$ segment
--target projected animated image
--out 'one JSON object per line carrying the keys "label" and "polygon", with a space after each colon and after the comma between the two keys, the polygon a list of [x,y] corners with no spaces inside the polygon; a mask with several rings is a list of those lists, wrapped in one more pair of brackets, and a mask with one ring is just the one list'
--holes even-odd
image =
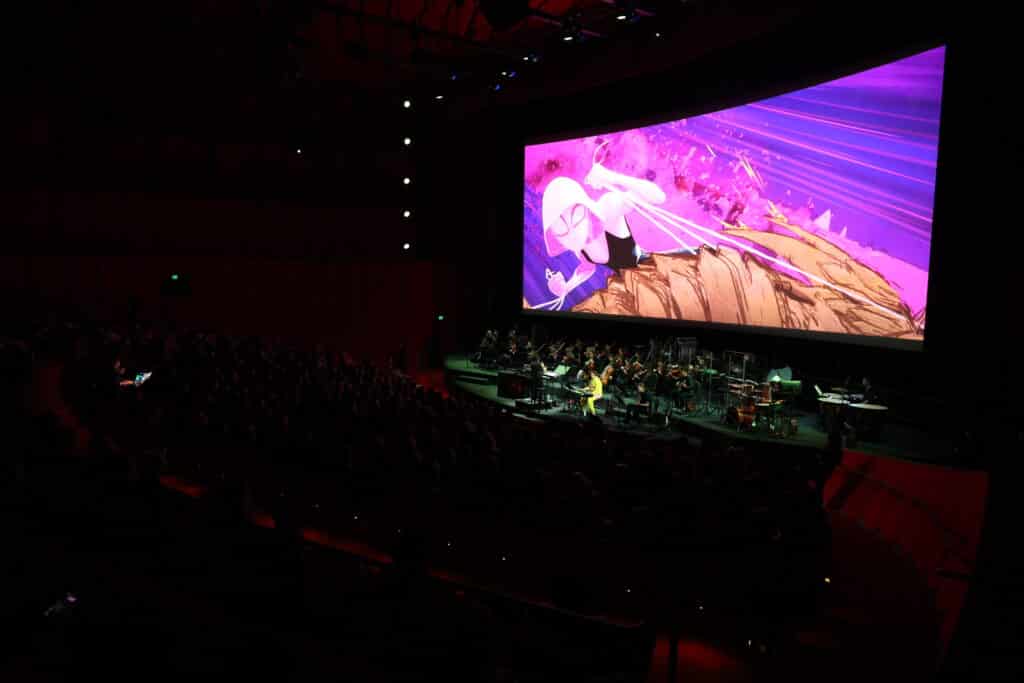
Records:
{"label": "projected animated image", "polygon": [[872,70],[785,95],[697,117],[616,133],[530,146],[525,151],[523,306],[528,309],[678,319],[921,340],[924,334],[944,52],[941,47]]}

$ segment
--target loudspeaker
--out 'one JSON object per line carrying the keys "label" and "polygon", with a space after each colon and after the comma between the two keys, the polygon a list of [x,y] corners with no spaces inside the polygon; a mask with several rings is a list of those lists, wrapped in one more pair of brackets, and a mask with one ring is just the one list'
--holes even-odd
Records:
{"label": "loudspeaker", "polygon": [[499,372],[497,380],[497,389],[498,397],[503,398],[525,398],[529,395],[530,380],[521,374],[509,372]]}
{"label": "loudspeaker", "polygon": [[524,19],[529,13],[529,0],[479,0],[479,8],[485,18],[495,31],[506,31]]}

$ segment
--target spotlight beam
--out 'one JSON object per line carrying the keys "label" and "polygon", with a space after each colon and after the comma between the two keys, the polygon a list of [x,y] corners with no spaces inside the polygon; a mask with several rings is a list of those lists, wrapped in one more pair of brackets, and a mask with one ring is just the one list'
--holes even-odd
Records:
{"label": "spotlight beam", "polygon": [[[642,17],[653,17],[657,15],[654,11],[641,8],[634,5],[631,9],[632,9],[635,14]],[[618,0],[602,0],[603,3],[607,5],[616,6],[618,5]]]}

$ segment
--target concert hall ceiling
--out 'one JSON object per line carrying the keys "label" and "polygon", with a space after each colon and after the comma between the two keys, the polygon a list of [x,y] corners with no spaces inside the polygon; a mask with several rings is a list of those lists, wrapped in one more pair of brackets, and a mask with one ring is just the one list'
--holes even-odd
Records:
{"label": "concert hall ceiling", "polygon": [[[463,128],[474,114],[569,95],[695,62],[709,53],[812,24],[838,30],[821,18],[822,4],[811,0],[434,0],[185,0],[175,3],[144,3],[116,0],[101,3],[44,0],[21,5],[7,23],[13,28],[6,65],[13,78],[7,83],[17,145],[10,155],[22,169],[20,184],[54,184],[59,170],[74,183],[139,184],[145,166],[154,186],[168,186],[168,172],[190,184],[198,167],[235,178],[235,168],[278,168],[304,185],[322,167],[360,177],[391,162],[381,158],[384,135],[404,135],[411,121],[426,131],[435,123],[456,122]],[[881,0],[866,0],[842,11],[864,13]],[[332,153],[329,158],[296,155],[300,147]],[[247,174],[237,183],[252,193],[261,192]],[[262,171],[252,173],[272,188],[282,183]],[[99,180],[123,168],[122,180]],[[407,97],[414,103],[410,112],[400,106]]]}
{"label": "concert hall ceiling", "polygon": [[766,3],[750,0],[190,0],[176,3],[139,3],[116,0],[103,3],[74,3],[69,0],[47,0],[22,8],[12,56],[26,87],[49,98],[102,99],[114,105],[137,106],[152,98],[164,100],[145,115],[158,116],[199,100],[218,107],[270,110],[304,98],[341,110],[351,109],[355,95],[446,97],[449,106],[480,97],[514,99],[565,92],[686,61],[707,52],[778,28],[816,5],[809,0]]}

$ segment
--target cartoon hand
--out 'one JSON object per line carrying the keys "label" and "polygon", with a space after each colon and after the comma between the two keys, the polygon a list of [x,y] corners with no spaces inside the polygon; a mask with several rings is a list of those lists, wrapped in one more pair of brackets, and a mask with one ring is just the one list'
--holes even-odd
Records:
{"label": "cartoon hand", "polygon": [[547,269],[546,274],[549,291],[557,297],[562,298],[566,295],[566,282],[562,272],[553,272]]}

